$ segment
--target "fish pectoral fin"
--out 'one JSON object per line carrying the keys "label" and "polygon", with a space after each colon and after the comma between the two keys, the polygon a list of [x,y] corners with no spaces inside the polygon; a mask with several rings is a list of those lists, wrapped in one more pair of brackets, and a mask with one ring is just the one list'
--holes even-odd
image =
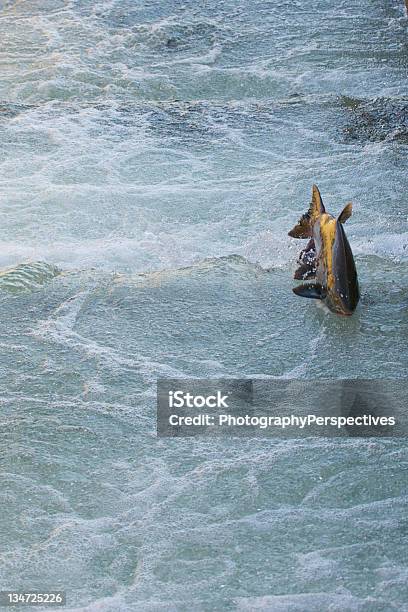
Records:
{"label": "fish pectoral fin", "polygon": [[319,283],[312,283],[308,284],[303,284],[299,286],[292,289],[295,294],[304,297],[314,299],[324,299],[326,295],[326,291],[323,286]]}
{"label": "fish pectoral fin", "polygon": [[347,220],[347,219],[351,217],[352,213],[352,204],[350,201],[344,208],[342,212],[340,214],[338,218],[338,222],[344,224]]}

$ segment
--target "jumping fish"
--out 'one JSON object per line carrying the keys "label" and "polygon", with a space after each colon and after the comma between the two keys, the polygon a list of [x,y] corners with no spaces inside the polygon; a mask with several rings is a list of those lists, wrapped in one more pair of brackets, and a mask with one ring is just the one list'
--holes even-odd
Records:
{"label": "jumping fish", "polygon": [[313,282],[305,283],[293,288],[293,292],[300,296],[322,300],[333,313],[348,316],[354,312],[359,300],[359,288],[355,264],[352,252],[344,230],[343,225],[352,214],[352,204],[348,203],[337,219],[326,212],[319,190],[316,185],[312,187],[312,201],[308,210],[289,233],[291,237],[310,240],[300,255],[299,260],[300,267],[296,270],[294,278],[298,280],[312,280]]}

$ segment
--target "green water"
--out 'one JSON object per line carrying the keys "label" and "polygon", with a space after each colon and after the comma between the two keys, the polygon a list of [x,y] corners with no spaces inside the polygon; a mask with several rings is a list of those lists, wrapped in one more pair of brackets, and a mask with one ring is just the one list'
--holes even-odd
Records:
{"label": "green water", "polygon": [[[404,440],[157,439],[155,409],[157,376],[328,378],[398,378],[407,375],[407,166],[408,116],[406,18],[402,1],[386,1],[229,2],[26,0],[7,3],[0,13],[0,184],[1,188],[0,293],[1,446],[0,589],[67,590],[67,610],[109,611],[260,610],[299,612],[320,610],[376,612],[407,609],[407,445]],[[299,245],[286,234],[307,207],[312,183],[318,183],[328,210],[337,214],[350,199],[355,210],[346,227],[360,277],[362,301],[352,319],[338,318],[291,293]]]}

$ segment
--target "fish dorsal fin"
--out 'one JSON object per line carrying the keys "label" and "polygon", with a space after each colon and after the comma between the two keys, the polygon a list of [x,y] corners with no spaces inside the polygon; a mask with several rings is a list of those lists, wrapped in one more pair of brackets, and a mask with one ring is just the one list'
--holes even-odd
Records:
{"label": "fish dorsal fin", "polygon": [[322,214],[326,212],[321,196],[320,192],[317,186],[314,184],[312,188],[312,201],[309,208],[309,213],[312,219],[316,219],[318,217]]}
{"label": "fish dorsal fin", "polygon": [[340,214],[338,218],[338,222],[344,224],[347,220],[347,219],[351,217],[352,213],[352,204],[350,201],[344,208]]}

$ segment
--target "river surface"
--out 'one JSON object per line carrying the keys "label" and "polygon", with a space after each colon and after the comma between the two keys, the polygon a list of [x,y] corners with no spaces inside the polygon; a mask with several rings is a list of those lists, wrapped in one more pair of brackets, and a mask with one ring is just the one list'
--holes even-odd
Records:
{"label": "river surface", "polygon": [[[230,611],[313,612],[318,610],[372,612],[408,610],[408,444],[402,439],[156,439],[155,393],[157,376],[328,378],[398,378],[406,375],[408,362],[408,66],[407,21],[403,0],[275,0],[181,0],[7,0],[0,8],[0,381],[1,388],[0,589],[66,589],[69,611]],[[313,182],[319,185],[326,207],[336,215],[350,199],[355,211],[345,227],[359,268],[362,300],[352,319],[338,317],[291,293],[299,244],[286,234],[307,207]]]}

